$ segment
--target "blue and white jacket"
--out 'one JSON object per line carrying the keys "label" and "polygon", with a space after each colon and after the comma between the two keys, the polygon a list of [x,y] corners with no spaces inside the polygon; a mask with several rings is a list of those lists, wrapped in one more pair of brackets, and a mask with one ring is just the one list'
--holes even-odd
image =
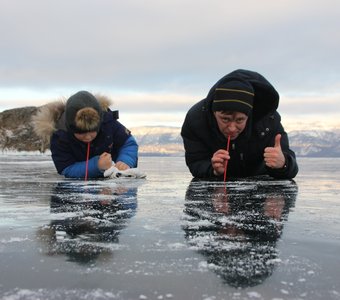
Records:
{"label": "blue and white jacket", "polygon": [[[75,138],[73,134],[67,131],[65,124],[64,109],[65,111],[65,100],[50,103],[42,107],[39,112],[34,118],[34,125],[36,133],[46,140],[48,135],[50,138],[50,148],[54,164],[59,174],[69,178],[84,178],[86,170],[87,144],[82,142]],[[94,178],[103,177],[103,170],[98,169],[98,160],[100,155],[104,152],[110,153],[114,162],[120,161],[132,168],[137,167],[138,155],[138,146],[136,141],[129,130],[122,125],[118,120],[118,112],[109,110],[110,101],[107,97],[95,95],[100,103],[103,110],[103,120],[97,136],[90,144],[90,149],[88,165],[88,178]]]}

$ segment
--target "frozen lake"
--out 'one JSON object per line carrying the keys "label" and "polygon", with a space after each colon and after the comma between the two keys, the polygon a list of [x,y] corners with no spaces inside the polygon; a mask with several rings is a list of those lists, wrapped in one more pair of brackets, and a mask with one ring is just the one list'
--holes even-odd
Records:
{"label": "frozen lake", "polygon": [[300,172],[294,182],[261,179],[228,182],[226,188],[221,182],[193,182],[182,157],[140,157],[139,168],[147,174],[147,180],[128,179],[87,181],[66,180],[57,175],[49,156],[0,154],[0,299],[204,299],[208,300],[231,299],[237,300],[248,299],[340,299],[340,159],[298,159]]}

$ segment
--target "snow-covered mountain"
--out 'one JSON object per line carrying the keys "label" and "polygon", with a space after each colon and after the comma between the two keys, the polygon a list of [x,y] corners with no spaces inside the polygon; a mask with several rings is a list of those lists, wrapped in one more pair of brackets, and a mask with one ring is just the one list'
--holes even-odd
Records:
{"label": "snow-covered mountain", "polygon": [[[24,107],[0,112],[0,150],[29,151],[37,151],[45,150],[46,148],[33,131],[30,119],[37,109],[36,107]],[[314,157],[340,157],[340,129],[332,130],[297,130],[288,132],[291,147],[295,152],[297,156]],[[184,156],[184,149],[179,127],[154,127],[149,127],[138,127],[130,129],[137,140],[139,144],[139,151],[140,155],[158,155]]]}
{"label": "snow-covered mountain", "polygon": [[[314,157],[340,157],[340,129],[335,129],[331,131],[304,130],[288,132],[290,146],[295,152],[297,156]],[[180,128],[174,127],[140,127],[131,129],[133,134],[139,143],[141,154],[178,155],[184,155],[183,143],[180,134]]]}
{"label": "snow-covered mountain", "polygon": [[321,130],[309,130],[293,131],[288,133],[289,136],[290,146],[295,152],[297,156],[318,157],[340,157],[340,129],[335,129],[327,131]]}
{"label": "snow-covered mountain", "polygon": [[139,145],[139,153],[143,155],[174,155],[172,156],[184,155],[184,149],[179,127],[150,127],[141,127],[131,128],[132,133],[136,139]]}
{"label": "snow-covered mountain", "polygon": [[[303,130],[299,131],[297,130],[288,133],[291,147],[295,152],[297,156],[324,157],[340,157],[340,129],[335,129],[331,131]],[[132,133],[136,138],[140,146],[140,150],[141,154],[177,155],[183,155],[183,145],[179,127],[138,127],[136,128],[132,128]]]}

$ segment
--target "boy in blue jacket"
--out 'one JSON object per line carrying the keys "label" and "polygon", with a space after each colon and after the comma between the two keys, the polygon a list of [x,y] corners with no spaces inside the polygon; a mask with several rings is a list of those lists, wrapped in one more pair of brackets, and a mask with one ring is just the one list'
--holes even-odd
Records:
{"label": "boy in blue jacket", "polygon": [[103,177],[104,171],[110,169],[113,163],[118,170],[125,170],[137,167],[138,153],[138,146],[136,141],[129,130],[117,121],[118,117],[118,112],[109,110],[110,101],[108,98],[101,96],[96,97],[87,91],[80,91],[73,95],[66,101],[59,101],[50,103],[42,107],[33,119],[34,128],[36,133],[41,137],[46,140],[50,139],[50,147],[54,164],[59,174],[63,175],[68,178],[94,178]]}

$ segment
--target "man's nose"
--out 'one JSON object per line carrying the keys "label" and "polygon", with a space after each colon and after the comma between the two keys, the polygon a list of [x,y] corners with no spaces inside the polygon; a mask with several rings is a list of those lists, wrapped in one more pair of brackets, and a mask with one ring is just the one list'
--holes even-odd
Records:
{"label": "man's nose", "polygon": [[233,132],[237,130],[236,124],[233,120],[232,122],[230,122],[228,126],[228,130]]}

